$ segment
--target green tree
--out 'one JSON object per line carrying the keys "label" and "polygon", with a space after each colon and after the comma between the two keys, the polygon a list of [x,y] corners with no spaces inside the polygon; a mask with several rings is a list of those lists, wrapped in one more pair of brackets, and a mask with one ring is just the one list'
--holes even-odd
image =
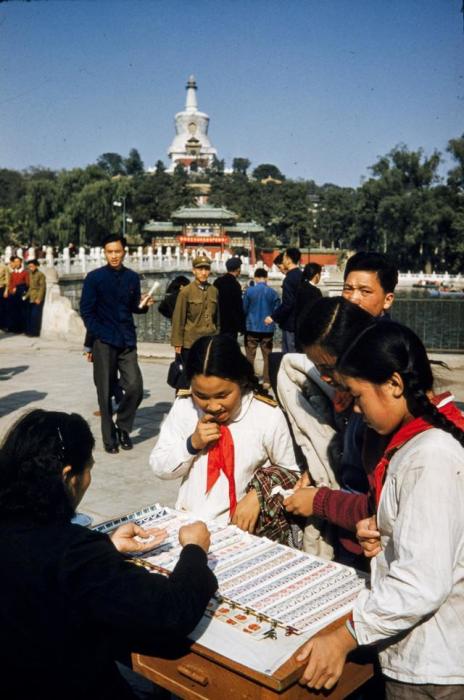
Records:
{"label": "green tree", "polygon": [[232,167],[233,173],[237,174],[246,175],[247,171],[251,164],[251,161],[247,158],[239,157],[235,157],[232,163]]}
{"label": "green tree", "polygon": [[97,165],[105,172],[111,177],[117,176],[118,175],[125,174],[125,170],[123,157],[119,153],[107,152],[109,153],[104,153],[98,157],[97,161]]}
{"label": "green tree", "polygon": [[26,189],[26,184],[23,175],[18,171],[7,169],[0,169],[0,207],[11,208],[15,207],[25,193]]}
{"label": "green tree", "polygon": [[284,180],[285,176],[281,172],[277,166],[267,163],[259,165],[254,169],[252,173],[252,177],[257,180],[261,180],[269,178],[269,177],[278,180]]}
{"label": "green tree", "polygon": [[124,168],[127,175],[132,176],[136,176],[142,174],[144,171],[144,164],[139,153],[137,149],[134,148],[130,150],[128,157],[124,161]]}

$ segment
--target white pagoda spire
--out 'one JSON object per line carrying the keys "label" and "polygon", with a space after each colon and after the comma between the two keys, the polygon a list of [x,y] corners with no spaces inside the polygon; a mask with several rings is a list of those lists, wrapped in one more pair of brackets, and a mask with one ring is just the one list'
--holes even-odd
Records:
{"label": "white pagoda spire", "polygon": [[172,172],[179,162],[188,170],[206,169],[212,163],[217,154],[216,150],[212,145],[208,136],[209,116],[205,113],[198,110],[197,97],[197,85],[195,76],[191,75],[187,81],[186,90],[187,90],[185,107],[183,111],[175,114],[175,126],[176,134],[168,150],[168,154],[171,162],[167,172]]}
{"label": "white pagoda spire", "polygon": [[187,91],[185,107],[185,111],[190,113],[198,111],[197,97],[196,93],[197,89],[196,81],[194,75],[191,75],[188,80],[186,87]]}

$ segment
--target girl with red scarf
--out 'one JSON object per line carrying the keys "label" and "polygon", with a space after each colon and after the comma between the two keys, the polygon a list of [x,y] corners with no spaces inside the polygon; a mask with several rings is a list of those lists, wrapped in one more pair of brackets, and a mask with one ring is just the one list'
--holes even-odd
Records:
{"label": "girl with red scarf", "polygon": [[[185,370],[192,389],[180,392],[161,428],[160,435],[150,457],[150,464],[157,477],[164,479],[182,478],[176,503],[176,509],[187,511],[205,520],[215,520],[225,524],[230,521],[241,529],[288,542],[288,522],[281,507],[281,497],[271,495],[277,485],[286,490],[294,486],[300,475],[285,417],[275,401],[263,394],[251,365],[243,354],[237,342],[226,335],[202,337],[195,342],[190,350]],[[275,529],[275,522],[281,514],[281,524]],[[271,499],[280,499],[278,504]]]}
{"label": "girl with red scarf", "polygon": [[380,435],[391,436],[383,456],[374,471],[371,486],[380,538],[379,552],[372,562],[371,589],[362,591],[355,603],[351,619],[333,632],[318,635],[308,642],[297,659],[308,662],[301,681],[313,688],[332,688],[340,677],[347,654],[359,645],[376,645],[385,679],[387,700],[419,697],[456,699],[464,697],[464,498],[464,419],[449,394],[434,395],[432,371],[423,344],[411,330],[394,322],[369,326],[351,343],[337,363],[337,375],[353,396],[356,411],[362,414],[366,423]]}

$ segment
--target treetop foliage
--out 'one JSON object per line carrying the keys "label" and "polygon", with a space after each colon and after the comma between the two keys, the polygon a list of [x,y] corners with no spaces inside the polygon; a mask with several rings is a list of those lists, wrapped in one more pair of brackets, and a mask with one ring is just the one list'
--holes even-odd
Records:
{"label": "treetop foliage", "polygon": [[256,247],[297,245],[302,247],[323,245],[346,249],[380,250],[393,253],[402,269],[430,267],[440,271],[456,272],[463,268],[464,256],[464,135],[449,141],[447,151],[453,162],[445,177],[439,175],[443,157],[436,151],[428,156],[420,149],[412,152],[402,143],[380,158],[369,168],[370,174],[358,188],[342,187],[332,183],[318,185],[312,180],[287,180],[276,165],[266,163],[258,165],[249,173],[252,161],[243,157],[234,158],[231,173],[226,173],[224,161],[216,158],[206,172],[189,173],[179,164],[171,175],[161,160],[157,161],[154,172],[146,173],[139,152],[133,147],[126,158],[117,153],[103,153],[88,167],[57,171],[39,166],[21,172],[4,168],[0,170],[0,241],[2,245],[35,243],[95,245],[107,231],[119,231],[122,227],[122,208],[113,207],[113,202],[124,198],[126,213],[134,222],[127,225],[127,233],[135,239],[143,240],[143,227],[150,220],[169,220],[171,213],[180,206],[195,205],[195,191],[191,183],[208,183],[210,187],[209,203],[234,210],[242,221],[257,221],[266,231],[255,239]]}

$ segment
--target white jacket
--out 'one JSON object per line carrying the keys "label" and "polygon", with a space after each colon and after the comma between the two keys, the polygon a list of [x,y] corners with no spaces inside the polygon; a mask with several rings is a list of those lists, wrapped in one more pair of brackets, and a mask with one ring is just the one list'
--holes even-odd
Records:
{"label": "white jacket", "polygon": [[[192,435],[203,412],[195,407],[191,396],[177,398],[161,427],[159,439],[150,456],[150,464],[156,476],[165,479],[182,478],[175,509],[189,511],[205,520],[220,518],[224,523],[229,519],[229,485],[223,471],[210,491],[206,494],[208,452],[204,451],[194,456],[189,453],[186,446],[187,438]],[[228,426],[234,442],[235,464],[235,479],[237,502],[246,494],[245,489],[257,468],[274,465],[298,472],[291,438],[285,418],[280,408],[258,399],[250,393],[243,396],[240,412]]]}
{"label": "white jacket", "polygon": [[382,492],[377,518],[378,527],[381,533],[382,551],[372,562],[371,591],[363,591],[357,599],[353,613],[356,635],[360,645],[386,641],[388,646],[379,655],[383,672],[390,678],[409,683],[464,684],[464,449],[451,435],[439,429],[430,429],[410,440],[392,457]]}

